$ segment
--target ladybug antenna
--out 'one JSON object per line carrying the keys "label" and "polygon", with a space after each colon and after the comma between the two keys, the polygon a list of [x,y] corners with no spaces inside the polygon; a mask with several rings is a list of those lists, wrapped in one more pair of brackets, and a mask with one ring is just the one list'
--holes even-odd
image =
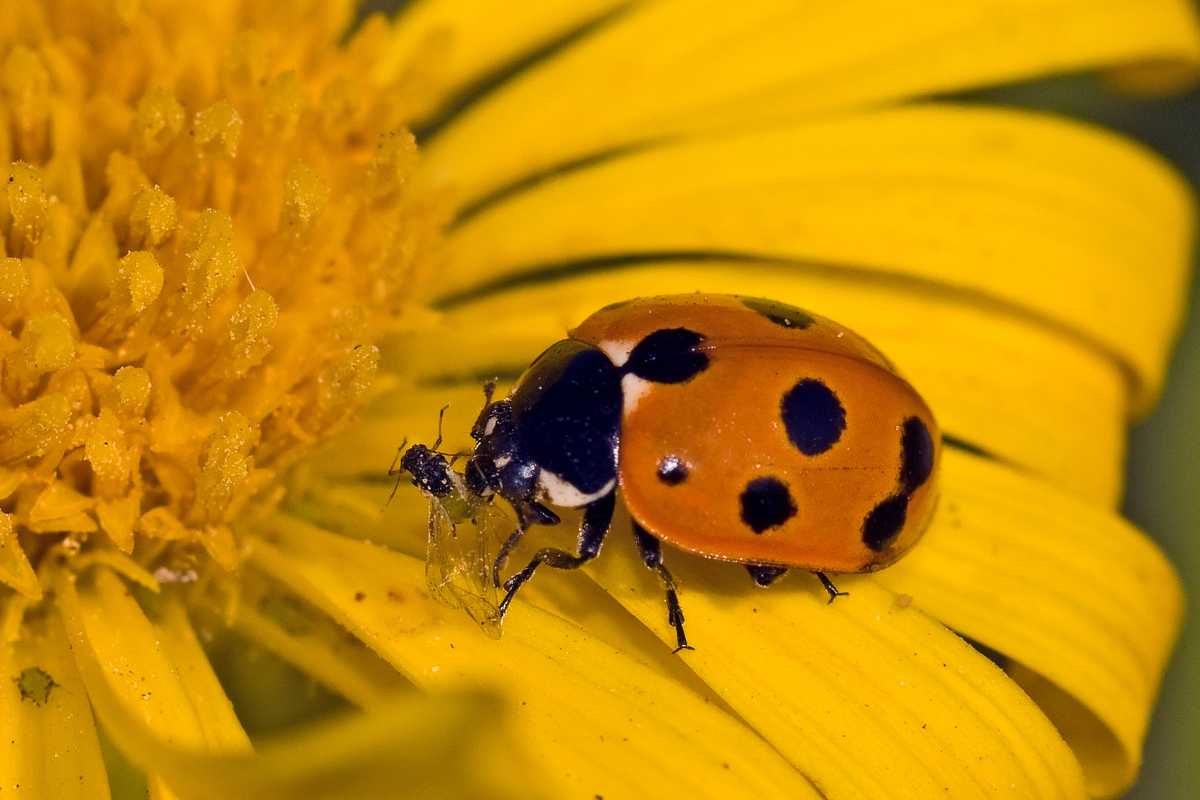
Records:
{"label": "ladybug antenna", "polygon": [[447,403],[441,407],[439,412],[437,432],[437,436],[430,449],[436,451],[443,439],[442,430],[445,413],[451,404]]}
{"label": "ladybug antenna", "polygon": [[492,378],[485,382],[483,389],[485,397],[485,407],[491,403],[497,384],[497,378]]}

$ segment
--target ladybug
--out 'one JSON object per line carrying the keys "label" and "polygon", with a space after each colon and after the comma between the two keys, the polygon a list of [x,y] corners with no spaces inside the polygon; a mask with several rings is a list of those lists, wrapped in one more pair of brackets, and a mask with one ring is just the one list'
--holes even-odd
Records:
{"label": "ladybug", "polygon": [[490,392],[471,433],[476,444],[464,471],[465,486],[479,496],[502,496],[516,511],[519,526],[497,555],[493,573],[497,583],[504,560],[531,523],[554,524],[559,519],[551,507],[583,509],[577,553],[546,547],[503,583],[500,616],[541,565],[574,570],[597,556],[610,527],[618,490],[627,504],[641,558],[661,578],[679,649],[688,648],[675,584],[663,561],[662,542],[702,556],[743,564],[756,584],[767,587],[790,567],[815,572],[832,599],[841,594],[825,573],[856,573],[882,569],[906,553],[920,539],[934,509],[941,438],[930,408],[874,346],[836,322],[773,300],[729,295],[693,294],[636,299],[603,307],[535,359],[506,398],[493,401]]}

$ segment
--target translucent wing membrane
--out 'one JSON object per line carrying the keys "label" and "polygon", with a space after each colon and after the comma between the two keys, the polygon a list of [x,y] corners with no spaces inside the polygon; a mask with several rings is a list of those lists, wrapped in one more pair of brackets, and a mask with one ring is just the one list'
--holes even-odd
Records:
{"label": "translucent wing membrane", "polygon": [[500,545],[516,523],[498,504],[467,491],[455,474],[455,490],[441,498],[427,494],[429,501],[428,532],[425,573],[430,595],[448,607],[464,610],[490,638],[499,638],[501,634],[498,591],[492,576],[492,568]]}

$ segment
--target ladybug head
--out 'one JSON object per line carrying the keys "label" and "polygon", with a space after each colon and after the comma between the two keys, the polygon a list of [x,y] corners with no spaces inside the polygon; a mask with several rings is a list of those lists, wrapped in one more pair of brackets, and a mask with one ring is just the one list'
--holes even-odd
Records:
{"label": "ladybug head", "polygon": [[511,402],[507,399],[486,403],[470,433],[476,442],[476,448],[464,471],[468,490],[481,495],[494,492],[513,502],[531,499],[535,491],[538,468],[522,451],[513,416]]}

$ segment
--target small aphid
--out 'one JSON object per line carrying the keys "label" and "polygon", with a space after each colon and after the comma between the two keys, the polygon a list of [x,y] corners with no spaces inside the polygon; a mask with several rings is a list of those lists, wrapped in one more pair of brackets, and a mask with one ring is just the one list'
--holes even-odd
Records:
{"label": "small aphid", "polygon": [[395,495],[401,477],[407,475],[414,486],[424,494],[429,503],[426,560],[426,583],[432,597],[448,607],[464,610],[490,637],[499,638],[501,629],[498,590],[493,571],[503,541],[512,525],[510,517],[488,497],[469,491],[461,475],[453,471],[452,464],[457,455],[440,452],[444,406],[439,414],[438,435],[432,446],[415,444],[405,449],[405,442],[399,449],[387,475],[398,478],[389,500]]}

